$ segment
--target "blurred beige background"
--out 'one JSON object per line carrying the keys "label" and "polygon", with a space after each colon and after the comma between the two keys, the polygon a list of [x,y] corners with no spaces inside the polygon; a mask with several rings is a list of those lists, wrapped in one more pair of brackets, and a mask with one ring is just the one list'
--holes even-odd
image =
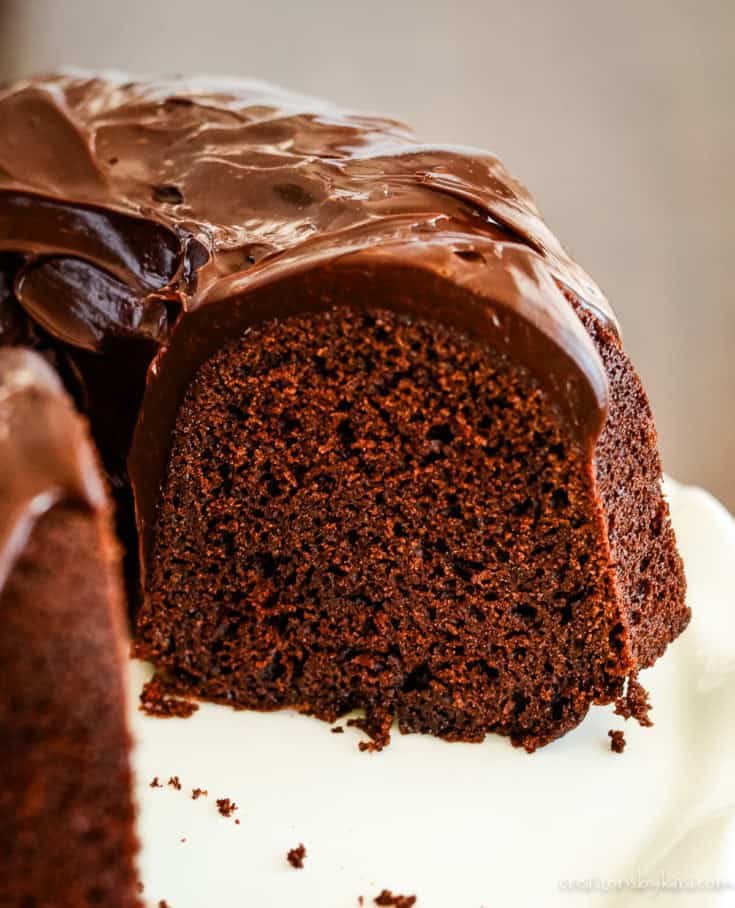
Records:
{"label": "blurred beige background", "polygon": [[392,113],[411,122],[425,139],[483,146],[499,153],[535,194],[553,228],[609,295],[620,317],[627,346],[642,375],[656,412],[666,469],[679,479],[707,486],[735,510],[735,191],[735,0],[475,0],[369,0],[299,0],[252,3],[241,0],[128,0],[114,4],[77,0],[0,0],[0,79],[66,63],[147,71],[196,71],[259,76],[361,108]]}

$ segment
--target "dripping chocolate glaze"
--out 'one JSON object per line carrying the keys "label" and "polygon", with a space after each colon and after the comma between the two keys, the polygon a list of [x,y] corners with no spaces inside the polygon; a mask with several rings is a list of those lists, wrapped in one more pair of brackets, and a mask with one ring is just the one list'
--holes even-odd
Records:
{"label": "dripping chocolate glaze", "polygon": [[92,450],[81,421],[55,372],[40,355],[23,348],[0,349],[0,593],[38,518],[61,501],[70,501],[92,510],[105,507],[105,495]]}
{"label": "dripping chocolate glaze", "polygon": [[197,366],[223,342],[257,321],[342,303],[391,307],[411,315],[441,319],[507,352],[528,367],[555,400],[577,436],[591,451],[607,414],[607,381],[598,354],[564,296],[567,291],[613,326],[615,317],[595,283],[564,252],[526,191],[493,155],[469,149],[417,144],[409,129],[391,120],[362,116],[261,83],[209,79],[130,82],[126,76],[72,72],[20,82],[0,92],[0,252],[22,257],[13,279],[14,297],[27,318],[62,348],[75,376],[113,482],[125,484],[124,458],[137,420],[129,466],[144,543],[148,542],[178,400]]}

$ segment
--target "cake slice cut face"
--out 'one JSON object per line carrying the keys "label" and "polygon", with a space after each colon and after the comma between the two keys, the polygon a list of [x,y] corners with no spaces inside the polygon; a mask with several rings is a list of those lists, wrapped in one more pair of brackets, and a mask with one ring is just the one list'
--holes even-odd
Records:
{"label": "cake slice cut face", "polygon": [[[459,740],[479,740],[496,731],[533,750],[579,723],[591,704],[620,697],[626,677],[637,672],[636,646],[661,648],[687,617],[676,605],[664,635],[657,627],[645,644],[639,631],[646,604],[682,595],[680,568],[661,502],[655,447],[644,451],[656,464],[651,477],[636,463],[639,502],[658,510],[660,532],[640,542],[652,567],[649,593],[636,617],[626,575],[633,567],[625,552],[617,572],[608,530],[623,507],[612,488],[607,509],[585,437],[574,430],[535,375],[506,353],[447,323],[380,307],[337,306],[261,322],[220,349],[197,370],[179,405],[148,570],[148,594],[138,622],[138,652],[169,672],[183,689],[201,696],[254,708],[297,707],[329,721],[352,709],[365,710],[364,727],[381,747],[395,718],[403,732],[421,731]],[[611,451],[609,488],[628,467]],[[619,431],[640,435],[646,425],[622,419]]]}
{"label": "cake slice cut face", "polygon": [[366,710],[366,727],[382,742],[394,716],[403,729],[474,741],[489,731],[504,732],[533,747],[578,722],[592,700],[614,696],[632,662],[620,658],[623,640],[603,524],[583,446],[568,431],[532,376],[509,359],[445,325],[380,309],[337,308],[263,323],[221,350],[198,370],[179,410],[152,558],[149,596],[139,621],[140,652],[174,672],[195,693],[253,707],[298,706],[330,721],[354,707]]}
{"label": "cake slice cut face", "polygon": [[128,754],[130,745],[126,722],[122,673],[127,639],[118,552],[105,493],[85,429],[52,370],[37,355],[22,349],[0,350],[0,606],[4,626],[0,641],[0,904],[14,906],[37,906],[133,908],[140,905],[133,860],[136,847]]}
{"label": "cake slice cut face", "polygon": [[[661,488],[661,472],[651,411],[603,294],[553,237],[526,190],[489,153],[418,143],[400,123],[356,114],[259,83],[198,80],[146,83],[68,74],[16,84],[0,95],[0,269],[15,332],[33,333],[57,355],[84,406],[116,489],[128,553],[135,550],[129,501],[134,497],[142,597],[137,612],[136,648],[184,692],[258,710],[292,707],[329,719],[358,708],[377,747],[387,742],[390,725],[466,741],[497,731],[531,750],[577,725],[592,703],[610,702],[624,694],[626,681],[661,655],[689,621],[683,574]],[[49,158],[48,143],[64,152]]]}

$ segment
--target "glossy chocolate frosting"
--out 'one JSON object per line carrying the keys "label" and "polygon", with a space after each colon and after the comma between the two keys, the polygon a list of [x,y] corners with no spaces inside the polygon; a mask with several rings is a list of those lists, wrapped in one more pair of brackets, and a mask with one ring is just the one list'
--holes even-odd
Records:
{"label": "glossy chocolate frosting", "polygon": [[0,92],[0,262],[11,262],[0,285],[0,332],[37,331],[62,357],[78,399],[88,411],[112,481],[125,485],[125,459],[136,419],[138,426],[129,465],[144,537],[148,538],[178,400],[197,366],[221,344],[260,320],[342,303],[390,307],[418,316],[442,319],[505,351],[529,368],[559,406],[574,433],[592,450],[607,412],[607,380],[599,356],[564,294],[570,294],[612,325],[615,318],[597,286],[566,254],[541,218],[529,194],[492,155],[470,149],[417,144],[409,129],[391,120],[362,116],[258,82],[211,80],[129,81],[126,76],[70,73],[22,81]]}
{"label": "glossy chocolate frosting", "polygon": [[93,452],[82,422],[55,372],[40,355],[23,348],[0,349],[0,592],[39,517],[60,502],[70,501],[93,510],[105,506],[104,490]]}

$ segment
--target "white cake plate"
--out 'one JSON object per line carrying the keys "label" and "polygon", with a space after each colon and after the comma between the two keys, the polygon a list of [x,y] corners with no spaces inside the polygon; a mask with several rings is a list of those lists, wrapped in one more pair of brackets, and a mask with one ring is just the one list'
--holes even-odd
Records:
{"label": "white cake plate", "polygon": [[[735,521],[707,492],[667,483],[676,532],[686,566],[693,619],[689,629],[641,679],[652,695],[654,728],[643,729],[612,714],[612,708],[594,708],[579,728],[531,756],[495,736],[480,744],[451,744],[427,736],[394,734],[392,744],[380,754],[360,753],[356,728],[334,735],[328,724],[288,711],[273,713],[240,712],[206,703],[188,720],[148,718],[137,710],[138,694],[151,669],[142,663],[131,663],[130,690],[142,848],[140,863],[147,906],[164,900],[173,908],[352,908],[362,896],[367,907],[383,889],[417,897],[416,908],[546,908],[584,906],[619,908],[642,904],[702,907],[735,905]],[[308,849],[304,869],[295,871],[286,861],[286,852],[301,842]],[[628,746],[622,756],[610,752],[610,728],[624,729]],[[214,802],[227,796],[240,807],[230,819],[220,815]],[[182,791],[165,784],[174,774],[181,779]],[[190,798],[194,787],[208,789],[208,797]],[[165,788],[148,787],[154,775]]]}

